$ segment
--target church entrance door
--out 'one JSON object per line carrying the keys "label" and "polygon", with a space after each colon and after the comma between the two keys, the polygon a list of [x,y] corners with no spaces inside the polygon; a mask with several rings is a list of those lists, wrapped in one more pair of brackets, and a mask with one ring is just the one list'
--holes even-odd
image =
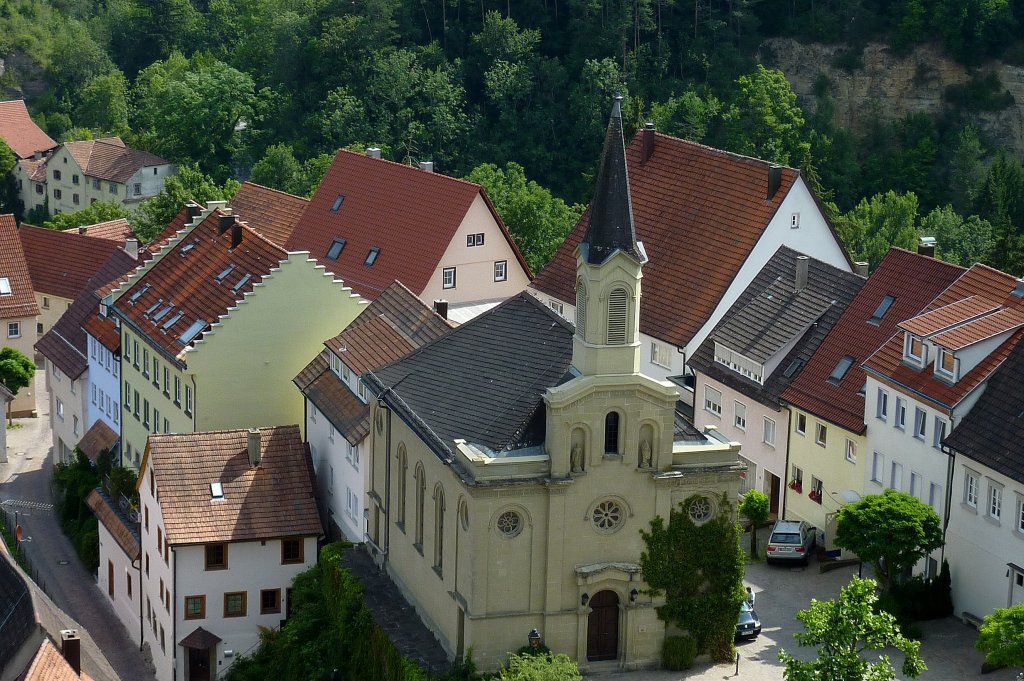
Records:
{"label": "church entrance door", "polygon": [[617,594],[612,590],[599,591],[592,597],[589,603],[591,610],[588,619],[587,659],[591,661],[614,660],[618,655],[619,615],[619,599]]}

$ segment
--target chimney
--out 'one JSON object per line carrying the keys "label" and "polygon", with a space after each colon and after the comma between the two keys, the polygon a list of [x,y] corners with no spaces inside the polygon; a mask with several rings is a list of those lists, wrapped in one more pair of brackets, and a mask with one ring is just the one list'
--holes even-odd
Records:
{"label": "chimney", "polygon": [[251,468],[259,466],[261,459],[261,436],[259,428],[250,428],[248,431],[248,457]]}
{"label": "chimney", "polygon": [[869,273],[869,263],[865,261],[858,261],[854,263],[854,273],[862,277],[868,277]]}
{"label": "chimney", "polygon": [[139,243],[138,238],[130,237],[125,240],[124,250],[133,260],[138,260],[139,256]]}
{"label": "chimney", "polygon": [[79,226],[78,229],[78,234],[82,235],[86,235],[87,233],[87,227],[85,226]]}
{"label": "chimney", "polygon": [[190,224],[194,224],[195,221],[203,215],[203,207],[195,203],[190,202],[186,206],[187,217]]}
{"label": "chimney", "polygon": [[236,220],[231,225],[231,243],[230,248],[233,250],[241,244],[243,237],[243,232],[242,223]]}
{"label": "chimney", "polygon": [[60,630],[61,642],[61,651],[64,658],[77,676],[81,676],[81,642],[76,629]]}
{"label": "chimney", "polygon": [[796,257],[796,265],[795,282],[794,291],[800,291],[807,287],[808,279],[808,272],[809,256],[801,255]]}
{"label": "chimney", "polygon": [[378,147],[368,147],[366,150],[366,156],[372,158],[381,159],[381,149]]}
{"label": "chimney", "polygon": [[219,216],[218,227],[218,236],[223,234],[234,225],[238,217],[230,214],[223,214]]}
{"label": "chimney", "polygon": [[653,153],[655,146],[655,126],[653,122],[647,122],[643,128],[642,139],[641,164],[645,164],[649,159]]}
{"label": "chimney", "polygon": [[41,160],[42,158],[42,152],[37,150],[38,151],[34,151],[32,156],[33,160]]}
{"label": "chimney", "polygon": [[768,169],[768,181],[767,200],[772,200],[779,189],[781,185],[782,177],[782,166],[775,164],[771,164]]}
{"label": "chimney", "polygon": [[447,320],[448,318],[448,311],[449,303],[445,299],[434,300],[433,306],[434,312],[439,316]]}
{"label": "chimney", "polygon": [[1020,278],[1022,279],[1017,279],[1015,288],[1012,292],[1012,296],[1019,298],[1024,298],[1024,278]]}
{"label": "chimney", "polygon": [[422,161],[418,164],[420,170],[431,173],[434,172],[434,165],[432,161]]}
{"label": "chimney", "polygon": [[918,254],[928,257],[935,258],[936,240],[934,237],[925,236],[920,238],[918,249]]}

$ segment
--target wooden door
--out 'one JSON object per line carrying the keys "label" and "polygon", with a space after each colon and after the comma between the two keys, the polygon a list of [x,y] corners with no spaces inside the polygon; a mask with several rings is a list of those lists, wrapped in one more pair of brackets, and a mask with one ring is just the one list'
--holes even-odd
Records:
{"label": "wooden door", "polygon": [[189,670],[188,681],[211,681],[210,666],[210,649],[194,649],[190,648],[188,658]]}
{"label": "wooden door", "polygon": [[619,610],[619,598],[614,591],[606,590],[597,593],[590,600],[591,613],[588,618],[587,659],[591,661],[613,660],[618,658]]}

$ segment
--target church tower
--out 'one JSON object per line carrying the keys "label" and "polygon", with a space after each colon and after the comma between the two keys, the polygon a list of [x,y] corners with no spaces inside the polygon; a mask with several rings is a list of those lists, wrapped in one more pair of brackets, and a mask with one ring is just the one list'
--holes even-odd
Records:
{"label": "church tower", "polygon": [[576,296],[576,331],[573,343],[573,365],[585,376],[627,374],[638,374],[640,366],[639,310],[642,268],[648,260],[642,244],[636,240],[626,161],[621,109],[622,97],[616,97],[608,125],[596,184],[585,235],[575,252],[577,263]]}

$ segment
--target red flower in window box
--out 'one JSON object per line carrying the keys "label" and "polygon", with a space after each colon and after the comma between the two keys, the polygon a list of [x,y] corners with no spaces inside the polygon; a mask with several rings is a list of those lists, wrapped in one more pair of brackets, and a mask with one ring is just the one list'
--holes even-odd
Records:
{"label": "red flower in window box", "polygon": [[802,493],[802,486],[801,482],[797,480],[794,480],[789,483],[789,488],[797,492],[798,493]]}

